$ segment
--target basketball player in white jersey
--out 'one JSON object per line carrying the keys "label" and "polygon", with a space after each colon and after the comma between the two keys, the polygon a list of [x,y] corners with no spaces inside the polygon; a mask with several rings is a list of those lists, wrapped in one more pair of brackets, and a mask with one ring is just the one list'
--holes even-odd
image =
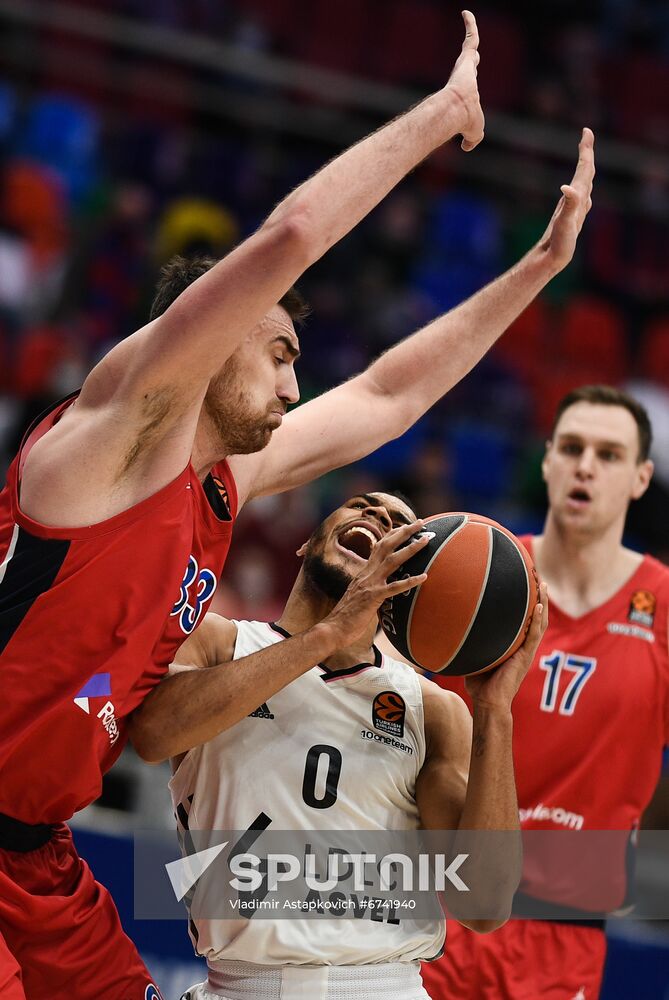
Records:
{"label": "basketball player in white jersey", "polygon": [[[174,773],[169,786],[182,830],[248,830],[262,813],[277,830],[518,830],[518,816],[511,750],[511,703],[548,622],[544,587],[524,646],[496,672],[468,680],[474,703],[473,723],[462,699],[423,679],[407,665],[385,656],[373,644],[377,609],[388,586],[385,577],[428,539],[420,538],[394,553],[422,524],[404,500],[386,493],[356,496],[330,515],[298,552],[305,560],[279,622],[234,622],[210,613],[199,630],[181,648],[173,675],[152,692],[133,721],[133,741],[148,760],[171,755]],[[420,980],[419,963],[440,956],[445,938],[444,920],[355,920],[274,919],[202,920],[191,913],[191,935],[197,952],[208,960],[208,981],[191,988],[181,1000],[271,1000],[358,1000],[362,995],[414,1000],[428,997]],[[302,669],[287,687],[291,646],[300,657],[300,642],[312,629],[342,627],[340,648],[321,663]],[[389,692],[404,710],[401,738],[376,740],[370,725],[376,698]],[[510,905],[519,872],[507,869],[496,874],[495,891]],[[309,785],[322,755],[328,758],[327,801]],[[473,930],[490,931],[505,921],[465,920]],[[245,697],[247,715],[231,727],[230,700],[238,712]],[[243,680],[244,673],[259,680],[249,689]],[[241,682],[242,698],[232,696],[236,679]]]}

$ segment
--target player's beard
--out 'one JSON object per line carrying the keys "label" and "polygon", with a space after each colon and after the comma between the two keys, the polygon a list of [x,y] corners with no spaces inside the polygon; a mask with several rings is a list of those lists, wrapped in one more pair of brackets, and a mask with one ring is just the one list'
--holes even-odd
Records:
{"label": "player's beard", "polygon": [[303,571],[307,584],[332,600],[338,602],[342,598],[353,577],[342,568],[331,564],[327,562],[319,545],[325,532],[322,524],[309,540],[305,554],[303,566]]}
{"label": "player's beard", "polygon": [[269,411],[258,412],[252,409],[248,393],[241,385],[235,356],[229,358],[220,374],[211,381],[204,400],[204,408],[214,426],[217,435],[226,454],[248,454],[257,452],[265,448],[271,439],[272,430],[269,425]]}

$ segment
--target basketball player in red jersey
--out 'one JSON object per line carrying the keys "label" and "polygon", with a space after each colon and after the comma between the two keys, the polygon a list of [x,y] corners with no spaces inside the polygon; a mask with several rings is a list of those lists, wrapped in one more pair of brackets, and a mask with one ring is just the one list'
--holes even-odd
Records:
{"label": "basketball player in red jersey", "polygon": [[236,511],[247,498],[288,489],[358,458],[404,431],[469,369],[533,297],[570,260],[589,205],[594,166],[592,132],[584,131],[578,166],[541,241],[512,270],[463,305],[387,353],[365,373],[282,420],[287,406],[299,396],[292,365],[299,349],[286,293],[296,278],[360,220],[415,165],[453,134],[462,134],[466,151],[482,139],[483,121],[476,85],[478,36],[473,16],[465,11],[466,39],[447,86],[331,163],[286,198],[253,236],[187,287],[165,288],[155,320],[113,349],[88,376],[80,393],[58,405],[29,431],[0,496],[0,669],[4,683],[0,714],[0,986],[7,997],[38,1000],[60,994],[81,1000],[145,997],[149,978],[128,942],[119,937],[114,905],[78,858],[63,822],[99,794],[102,773],[114,762],[125,740],[125,719],[167,669],[175,650],[200,621],[224,564]]}
{"label": "basketball player in red jersey", "polygon": [[[652,429],[644,408],[630,396],[609,386],[588,386],[573,391],[562,400],[542,465],[550,504],[543,535],[523,540],[533,554],[540,578],[548,583],[551,602],[550,622],[533,663],[514,703],[514,757],[522,829],[529,830],[623,830],[607,867],[605,885],[598,886],[586,869],[565,880],[565,868],[552,879],[549,859],[527,858],[517,912],[556,916],[553,920],[514,919],[484,940],[450,924],[445,957],[422,970],[432,1000],[464,996],[473,1000],[517,1000],[541,997],[550,1000],[596,1000],[600,990],[606,950],[602,914],[620,907],[626,897],[625,848],[655,790],[660,772],[662,749],[669,741],[669,662],[667,644],[669,569],[649,556],[642,556],[621,545],[627,506],[645,492],[654,468],[648,458]],[[456,679],[434,678],[443,686],[462,690]]]}

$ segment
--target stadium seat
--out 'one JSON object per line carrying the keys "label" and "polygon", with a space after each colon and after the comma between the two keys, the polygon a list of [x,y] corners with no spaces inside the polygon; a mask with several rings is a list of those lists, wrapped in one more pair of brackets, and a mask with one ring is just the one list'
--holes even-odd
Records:
{"label": "stadium seat", "polygon": [[64,186],[58,175],[52,170],[39,164],[18,160],[9,163],[4,174],[0,207],[3,220],[27,239],[37,260],[46,260],[63,248],[67,238],[67,212]]}
{"label": "stadium seat", "polygon": [[398,469],[402,469],[408,465],[413,455],[420,447],[426,438],[427,430],[427,421],[422,421],[410,428],[404,434],[382,446],[372,453],[361,460],[360,465],[367,471],[380,476],[396,475]]}
{"label": "stadium seat", "polygon": [[439,310],[449,309],[477,291],[492,278],[498,269],[501,240],[499,216],[485,199],[463,192],[454,192],[446,195],[435,202],[426,231],[426,242],[429,248],[415,267],[413,283],[421,292],[426,294]]}
{"label": "stadium seat", "polygon": [[39,53],[35,60],[41,89],[46,92],[66,94],[75,99],[95,103],[105,100],[113,90],[118,71],[112,57],[112,45],[104,40],[76,34],[55,25],[42,28],[39,35],[41,43]]}
{"label": "stadium seat", "polygon": [[614,114],[618,131],[627,138],[654,142],[655,136],[661,142],[669,126],[669,110],[667,106],[667,95],[669,91],[669,65],[656,56],[643,54],[631,55],[627,54],[608,63],[606,74],[606,86],[610,99],[610,106]]}
{"label": "stadium seat", "polygon": [[280,49],[289,48],[294,44],[294,39],[303,35],[305,31],[303,11],[297,0],[245,0],[243,7],[243,13],[248,16],[252,16],[268,33]]}
{"label": "stadium seat", "polygon": [[64,179],[70,197],[76,200],[85,195],[92,185],[95,175],[99,125],[97,117],[93,111],[80,101],[63,95],[48,95],[36,99],[30,110],[24,127],[18,141],[18,151],[21,156],[50,166]]}
{"label": "stadium seat", "polygon": [[0,393],[5,393],[13,387],[13,369],[10,362],[9,339],[6,332],[4,322],[0,318]]}
{"label": "stadium seat", "polygon": [[16,119],[16,93],[13,87],[5,81],[0,81],[0,143],[5,143],[10,136],[14,127]]}
{"label": "stadium seat", "polygon": [[452,466],[452,488],[465,503],[475,508],[477,504],[493,502],[507,490],[513,462],[513,447],[511,439],[497,428],[490,425],[466,422],[455,426],[448,436]]}
{"label": "stadium seat", "polygon": [[517,373],[526,384],[532,385],[536,383],[542,370],[550,360],[547,356],[546,351],[551,320],[550,310],[544,299],[539,298],[534,300],[508,329],[497,343],[492,353],[493,358]]}
{"label": "stadium seat", "polygon": [[646,331],[644,337],[640,362],[640,373],[642,377],[669,388],[669,315],[665,315],[651,324]]}
{"label": "stadium seat", "polygon": [[14,387],[17,394],[23,397],[31,397],[47,394],[53,390],[53,380],[57,366],[66,356],[66,348],[62,334],[54,327],[44,326],[27,331],[18,343],[14,371]]}
{"label": "stadium seat", "polygon": [[286,41],[285,47],[288,54],[298,59],[323,68],[339,70],[361,76],[369,75],[369,41],[376,29],[372,9],[373,0],[339,0],[335,5],[328,0],[315,0],[310,7],[310,13],[304,18],[301,31]]}
{"label": "stadium seat", "polygon": [[598,381],[617,384],[625,375],[627,364],[626,336],[622,316],[611,303],[590,296],[580,296],[571,300],[564,310],[558,335],[560,355],[564,365],[575,371],[583,370],[599,373]]}
{"label": "stadium seat", "polygon": [[535,391],[535,408],[533,424],[536,430],[543,435],[548,435],[552,427],[556,409],[559,402],[568,392],[582,385],[597,383],[603,381],[597,370],[583,368],[578,370],[571,370],[567,368],[558,367],[545,371]]}
{"label": "stadium seat", "polygon": [[526,70],[525,65],[525,36],[518,20],[510,18],[499,12],[482,11],[476,13],[480,36],[483,41],[483,50],[484,54],[478,69],[478,83],[484,107],[507,108],[517,104],[521,99]]}
{"label": "stadium seat", "polygon": [[432,87],[443,85],[463,41],[458,19],[453,10],[447,14],[444,7],[429,0],[396,0],[383,6],[378,22],[376,44],[370,48],[370,75],[401,83]]}

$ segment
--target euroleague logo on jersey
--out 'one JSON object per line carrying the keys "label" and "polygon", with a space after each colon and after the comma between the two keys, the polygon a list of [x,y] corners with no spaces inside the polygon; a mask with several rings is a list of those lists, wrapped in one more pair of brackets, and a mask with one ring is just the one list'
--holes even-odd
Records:
{"label": "euroleague logo on jersey", "polygon": [[152,982],[145,988],[145,996],[144,1000],[163,1000],[162,995],[156,986]]}
{"label": "euroleague logo on jersey", "polygon": [[375,728],[390,735],[401,738],[404,734],[404,723],[406,711],[406,705],[402,697],[396,691],[384,691],[375,697],[372,707],[372,720]]}
{"label": "euroleague logo on jersey", "polygon": [[650,591],[641,589],[636,591],[632,594],[628,616],[629,621],[649,627],[653,626],[656,608],[656,596]]}

